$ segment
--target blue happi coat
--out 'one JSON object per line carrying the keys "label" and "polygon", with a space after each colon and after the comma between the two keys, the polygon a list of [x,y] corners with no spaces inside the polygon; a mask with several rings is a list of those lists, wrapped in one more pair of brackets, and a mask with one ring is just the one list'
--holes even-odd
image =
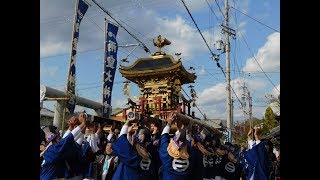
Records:
{"label": "blue happi coat", "polygon": [[[187,143],[189,158],[185,160],[181,159],[175,159],[168,154],[167,148],[170,142],[170,138],[168,133],[164,133],[166,134],[161,135],[159,152],[161,161],[162,161],[163,173],[163,180],[186,180],[191,179],[190,174],[191,176],[191,159],[192,157],[190,152],[191,152],[190,142]],[[177,167],[181,170],[174,170],[173,166],[174,167],[177,168]]]}
{"label": "blue happi coat", "polygon": [[147,160],[143,160],[141,156],[138,153],[135,147],[131,145],[127,139],[127,134],[123,134],[112,144],[112,148],[115,155],[118,156],[120,162],[115,173],[114,174],[112,179],[115,180],[134,180],[153,179],[158,176],[156,175],[154,171],[154,162],[152,162],[152,158],[151,158]]}
{"label": "blue happi coat", "polygon": [[266,156],[265,142],[260,142],[259,144],[253,147],[249,150],[244,152],[244,157],[246,160],[248,164],[248,174],[247,179],[249,179],[253,177],[254,180],[268,180],[269,172]]}
{"label": "blue happi coat", "polygon": [[202,153],[197,147],[192,147],[192,159],[193,157],[192,163],[193,161],[192,168],[192,180],[203,180],[203,178],[212,179],[210,178],[214,179],[218,172],[218,167],[215,163],[215,156],[207,156]]}
{"label": "blue happi coat", "polygon": [[61,178],[68,177],[69,173],[68,169],[70,168],[67,162],[67,160],[74,159],[77,154],[78,150],[79,150],[72,133],[71,133],[66,136],[66,137],[62,139],[58,142],[54,144],[47,148],[43,155],[43,160],[41,165],[40,176],[40,180],[50,180],[56,178]]}

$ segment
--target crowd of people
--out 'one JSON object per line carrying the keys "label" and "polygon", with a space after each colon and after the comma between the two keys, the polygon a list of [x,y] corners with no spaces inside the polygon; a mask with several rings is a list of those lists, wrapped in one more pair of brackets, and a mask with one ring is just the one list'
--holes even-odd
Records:
{"label": "crowd of people", "polygon": [[147,121],[127,120],[120,128],[113,124],[108,131],[104,131],[106,124],[102,123],[88,122],[86,113],[81,112],[69,118],[67,132],[63,132],[53,125],[40,128],[40,180],[60,179],[85,180],[104,180],[108,179],[119,180],[189,180],[215,180],[219,179],[234,180],[269,180],[280,179],[280,155],[276,156],[273,152],[273,144],[268,140],[260,140],[260,128],[249,129],[247,144],[238,145],[227,142],[222,143],[219,136],[215,135],[208,129],[197,124],[184,124],[174,112],[164,121],[159,120]]}
{"label": "crowd of people", "polygon": [[[280,179],[279,175],[280,155],[277,158],[273,152],[273,144],[269,141],[261,141],[259,135],[259,128],[250,129],[248,136],[248,142],[247,147],[229,143],[230,142],[221,143],[220,138],[213,136],[211,132],[206,128],[195,124],[190,127],[186,124],[182,124],[173,112],[166,121],[166,125],[162,128],[162,123],[158,121],[146,122],[137,122],[133,120],[127,120],[121,128],[120,132],[116,133],[115,126],[111,126],[109,132],[103,131],[105,124],[87,122],[85,113],[80,113],[76,116],[72,116],[68,121],[69,129],[62,135],[60,130],[54,126],[46,126],[40,130],[40,179],[112,179],[119,180],[126,179],[130,180],[141,179],[156,179],[202,179],[249,179]],[[177,130],[171,134],[171,126],[174,124]],[[86,130],[89,131],[89,136],[85,136]]]}

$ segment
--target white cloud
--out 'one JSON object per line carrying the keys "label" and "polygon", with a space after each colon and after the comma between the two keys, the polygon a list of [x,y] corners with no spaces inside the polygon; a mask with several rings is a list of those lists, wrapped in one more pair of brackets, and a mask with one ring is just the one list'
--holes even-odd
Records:
{"label": "white cloud", "polygon": [[197,102],[198,105],[203,105],[203,106],[220,103],[224,101],[225,101],[226,93],[225,91],[226,87],[224,83],[220,83],[216,85],[203,90],[203,91],[198,93],[198,97]]}
{"label": "white cloud", "polygon": [[52,56],[60,54],[65,54],[69,52],[70,50],[70,44],[67,44],[67,42],[51,40],[49,41],[44,41],[46,42],[41,41],[40,44],[41,44],[40,49],[40,55],[41,59],[43,57]]}
{"label": "white cloud", "polygon": [[173,52],[177,51],[182,53],[181,57],[183,58],[185,56],[192,57],[194,54],[205,51],[205,45],[202,40],[201,37],[195,28],[191,27],[182,17],[178,16],[174,19],[162,19],[156,18],[158,19],[157,23],[158,25],[156,30],[154,31],[160,32],[165,37],[171,41],[172,43],[171,45],[164,48],[169,50],[169,52]]}
{"label": "white cloud", "polygon": [[121,107],[123,107],[121,108],[126,107],[127,99],[118,99],[114,101],[112,101],[112,105],[114,108],[118,108]]}
{"label": "white cloud", "polygon": [[246,34],[246,29],[245,28],[247,24],[247,22],[243,22],[245,21],[241,22],[240,22],[237,27],[236,30],[237,33],[241,35],[239,36],[245,36]]}
{"label": "white cloud", "polygon": [[231,3],[230,6],[234,6],[235,5],[235,9],[236,8],[242,12],[247,14],[249,10],[249,1],[251,0],[240,0],[242,1],[238,1],[237,4]]}
{"label": "white cloud", "polygon": [[[207,53],[209,59],[210,53],[197,30],[192,22],[179,16],[169,18],[157,13],[159,11],[158,6],[151,6],[146,2],[132,2],[123,4],[113,1],[107,4],[103,2],[99,2],[108,10],[132,33],[145,43],[152,53],[157,50],[152,41],[157,35],[161,34],[172,42],[172,44],[162,49],[168,53],[173,54],[181,51],[183,61],[187,56],[190,60],[195,56],[203,53]],[[51,56],[70,53],[70,49],[72,26],[72,22],[65,19],[72,19],[73,2],[68,2],[60,1],[53,3],[47,0],[41,3],[41,32],[40,41],[41,45],[40,54],[41,57]],[[81,23],[78,47],[78,51],[84,51],[103,48],[103,30],[104,23],[102,11],[93,3],[84,17]],[[220,27],[215,27],[213,30],[201,31],[212,49],[215,41],[223,38]],[[117,38],[118,44],[131,44],[136,42],[123,28],[119,28]],[[200,1],[186,1],[187,5],[193,10],[208,9],[207,3]],[[176,2],[180,6],[172,6],[166,5],[167,9],[176,13],[177,12],[172,10],[180,9],[185,15],[186,11],[181,2]],[[142,48],[138,48],[132,53],[136,56],[147,56]],[[58,15],[62,15],[60,19],[49,19]],[[139,7],[132,8],[133,5],[139,5]],[[214,2],[212,2],[214,7],[217,8]],[[114,8],[108,8],[113,4]],[[123,10],[127,10],[124,15]],[[49,24],[51,27],[47,27]]]}
{"label": "white cloud", "polygon": [[[199,98],[196,101],[196,103],[199,107],[202,112],[204,112],[209,119],[221,118],[226,119],[226,87],[225,83],[220,83],[213,86],[205,89],[201,92],[197,93]],[[266,86],[266,80],[258,79],[244,79],[245,83],[250,91],[252,97],[257,97],[262,96],[264,90]],[[241,96],[243,92],[242,87],[243,83],[243,79],[238,78],[231,81],[231,86],[241,101]],[[243,119],[243,112],[240,108],[240,104],[233,92],[231,92],[234,102],[234,118],[235,120],[239,119]],[[258,107],[253,109],[253,117],[261,118],[263,113],[265,109]],[[197,117],[201,115],[200,113],[197,113]]]}
{"label": "white cloud", "polygon": [[[276,115],[280,115],[280,107],[278,103],[277,102],[273,102],[268,105],[271,107],[273,111]],[[278,97],[280,93],[279,90],[280,92],[280,84],[276,86],[277,87],[272,89],[271,93],[268,94],[272,95],[274,98],[278,98]]]}
{"label": "white cloud", "polygon": [[201,69],[199,69],[196,73],[196,75],[203,75],[207,74],[204,66],[202,64]]}
{"label": "white cloud", "polygon": [[257,54],[255,55],[256,60],[254,58],[253,57],[247,60],[245,67],[244,66],[243,71],[247,71],[252,72],[250,71],[257,72],[262,72],[256,61],[257,59],[260,65],[264,71],[280,71],[280,33],[274,33],[269,36],[268,35],[267,41],[264,45],[264,46],[259,49]]}
{"label": "white cloud", "polygon": [[58,66],[51,66],[47,67],[43,65],[41,65],[40,68],[40,76],[43,77],[48,77],[52,78],[55,77],[56,74],[58,70]]}
{"label": "white cloud", "polygon": [[247,79],[246,84],[248,88],[251,92],[251,95],[256,92],[259,92],[261,90],[265,90],[265,89],[267,85],[267,80],[264,78],[260,79],[257,78],[255,79],[248,80]]}
{"label": "white cloud", "polygon": [[[273,88],[273,89],[271,93],[273,96],[278,97],[279,94],[281,93],[279,92],[280,91],[280,84],[276,86],[276,88]],[[279,90],[279,91],[278,91]]]}
{"label": "white cloud", "polygon": [[[209,4],[213,10],[218,12],[217,15],[222,17],[222,15],[219,11],[218,13],[219,10],[215,2],[212,0],[184,0],[185,3],[192,15],[196,14],[198,12],[204,11],[208,11],[209,9],[208,5]],[[174,10],[179,12],[186,13],[187,15],[187,11],[185,7],[181,1],[180,0],[178,1],[170,1],[170,8]],[[220,1],[219,5],[222,10],[224,10],[224,4],[223,2],[221,3]],[[208,1],[206,2],[204,1]],[[208,4],[207,3],[208,2]]]}
{"label": "white cloud", "polygon": [[[128,21],[124,15],[116,14],[115,18],[120,19],[123,25],[132,33],[145,43],[152,52],[157,51],[153,44],[152,39],[161,34],[172,42],[172,45],[165,47],[164,50],[171,54],[177,52],[181,52],[182,56],[191,56],[204,52],[208,53],[208,50],[200,35],[192,23],[189,23],[180,16],[176,16],[175,18],[169,18],[161,16],[151,9],[149,10],[139,11],[135,8],[126,12],[126,15],[133,15],[129,18],[139,17],[139,21]],[[59,24],[55,25],[53,20],[46,20],[49,22],[42,22],[41,27],[41,34],[40,38],[41,48],[40,53],[41,57],[50,56],[61,54],[68,54],[70,50],[71,33],[72,29],[72,23],[63,19]],[[99,48],[103,48],[103,31],[100,29],[103,28],[103,16],[92,16],[93,11],[91,7],[83,19],[80,26],[80,31],[78,47],[82,51],[90,50]],[[123,28],[119,28],[117,38],[118,44],[131,44],[136,42]],[[221,36],[220,30],[216,29],[220,33],[211,34],[207,31],[202,31],[207,40],[212,38],[219,39],[212,36]],[[137,48],[134,52],[135,55],[140,56],[145,56],[145,53],[142,48]],[[66,8],[64,8],[62,13],[58,7],[54,7],[56,10],[55,14],[57,13],[65,14]],[[46,27],[46,24],[51,24],[55,26],[54,31]],[[60,6],[65,6],[61,1]],[[47,13],[46,15],[42,17],[48,17]],[[67,6],[71,6],[69,2]],[[68,7],[69,11],[72,7]],[[52,12],[51,16],[55,16]]]}

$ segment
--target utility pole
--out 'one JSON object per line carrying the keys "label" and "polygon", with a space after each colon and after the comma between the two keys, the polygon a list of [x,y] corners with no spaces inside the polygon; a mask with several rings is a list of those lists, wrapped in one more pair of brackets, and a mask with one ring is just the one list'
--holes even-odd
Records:
{"label": "utility pole", "polygon": [[243,129],[244,127],[243,131],[246,132],[245,122],[246,118],[246,86],[244,82],[242,89],[243,88],[242,100],[241,98],[242,102],[242,104],[241,104],[243,111],[243,117],[244,121],[243,119],[244,124]]}
{"label": "utility pole", "polygon": [[[230,130],[230,134],[233,134],[234,130],[234,101],[232,97],[231,102],[231,121],[230,121],[232,125]],[[233,143],[233,139],[230,138],[230,142]]]}
{"label": "utility pole", "polygon": [[253,122],[252,117],[252,97],[250,96],[250,92],[248,92],[249,107],[249,116],[250,126],[251,128],[253,124],[252,120]]}
{"label": "utility pole", "polygon": [[231,142],[232,140],[232,135],[231,130],[233,126],[232,122],[231,121],[231,100],[230,81],[230,53],[229,32],[229,27],[228,22],[229,24],[228,13],[228,8],[229,10],[228,4],[228,0],[225,0],[225,24],[226,32],[225,30],[226,46],[226,77],[227,87],[226,86],[227,93],[227,118],[226,116],[227,124],[227,128],[229,132],[229,137],[228,141]]}

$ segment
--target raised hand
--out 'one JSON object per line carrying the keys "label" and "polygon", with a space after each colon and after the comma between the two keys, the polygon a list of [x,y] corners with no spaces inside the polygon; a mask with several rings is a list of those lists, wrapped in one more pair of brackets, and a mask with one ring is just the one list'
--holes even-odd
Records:
{"label": "raised hand", "polygon": [[177,113],[173,112],[169,114],[169,116],[166,121],[167,121],[167,122],[170,126],[175,119],[176,121],[177,116],[176,118],[176,114]]}
{"label": "raised hand", "polygon": [[128,127],[128,132],[131,132],[135,125],[136,124],[132,124],[132,125]]}
{"label": "raised hand", "polygon": [[247,135],[249,137],[251,137],[253,130],[250,126],[250,129]]}
{"label": "raised hand", "polygon": [[72,130],[75,126],[78,120],[75,116],[71,116],[73,117],[69,118],[68,122],[69,126],[69,130]]}
{"label": "raised hand", "polygon": [[86,117],[84,113],[80,113],[78,118],[80,123],[82,123],[86,121]]}

